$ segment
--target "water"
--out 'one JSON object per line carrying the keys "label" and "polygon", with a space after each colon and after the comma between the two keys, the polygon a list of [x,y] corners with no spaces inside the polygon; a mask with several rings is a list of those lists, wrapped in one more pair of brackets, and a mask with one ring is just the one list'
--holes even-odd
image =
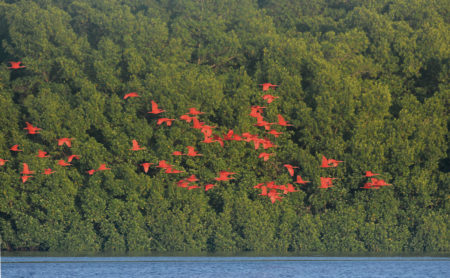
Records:
{"label": "water", "polygon": [[387,277],[391,278],[400,277],[410,278],[439,277],[450,277],[450,258],[440,257],[2,257],[1,272],[3,278],[14,277],[104,277],[112,278],[119,277],[209,277],[219,278],[226,277],[236,278],[241,277],[336,277]]}

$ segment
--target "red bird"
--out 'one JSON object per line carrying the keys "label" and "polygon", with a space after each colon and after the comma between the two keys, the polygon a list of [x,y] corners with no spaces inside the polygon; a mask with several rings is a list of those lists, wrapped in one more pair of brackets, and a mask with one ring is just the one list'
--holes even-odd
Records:
{"label": "red bird", "polygon": [[107,164],[101,164],[97,170],[95,171],[100,171],[111,170],[111,168],[107,168],[106,165]]}
{"label": "red bird", "polygon": [[296,179],[295,183],[302,184],[310,183],[310,181],[307,181],[303,180],[301,176],[297,175],[297,179]]}
{"label": "red bird", "polygon": [[153,114],[159,114],[163,112],[165,112],[165,110],[163,110],[159,109],[157,104],[152,100],[151,103],[152,107],[152,111],[148,112],[148,113]]}
{"label": "red bird", "polygon": [[190,190],[200,188],[198,185],[191,185],[190,187],[189,185],[187,189]]}
{"label": "red bird", "polygon": [[49,175],[54,173],[56,172],[51,170],[53,169],[49,168],[48,169],[44,169],[44,173],[42,174],[47,175]]}
{"label": "red bird", "polygon": [[77,155],[73,154],[68,157],[68,162],[72,162],[74,158],[75,159],[79,160],[80,159],[80,155]]}
{"label": "red bird", "polygon": [[21,177],[23,183],[25,183],[28,179],[34,177],[32,176],[25,175]]}
{"label": "red bird", "polygon": [[86,172],[90,175],[92,175],[97,171],[93,169],[89,170]]}
{"label": "red bird", "polygon": [[292,176],[294,175],[294,168],[298,168],[300,167],[289,165],[291,164],[284,164],[284,167],[286,167],[291,177]]}
{"label": "red bird", "polygon": [[159,161],[158,166],[155,167],[159,168],[163,168],[165,169],[170,168],[173,166],[169,164],[164,160],[160,160],[162,161]]}
{"label": "red bird", "polygon": [[36,155],[36,157],[43,158],[49,157],[51,156],[47,155],[47,152],[40,150],[38,150],[38,155]]}
{"label": "red bird", "polygon": [[67,162],[66,162],[63,160],[58,160],[58,165],[62,166],[63,167],[70,166],[71,164]]}
{"label": "red bird", "polygon": [[21,63],[23,63],[19,61],[17,62],[13,61],[9,61],[9,62],[11,65],[12,66],[7,68],[10,69],[16,69],[25,68],[25,66],[21,66]]}
{"label": "red bird", "polygon": [[190,146],[187,146],[188,150],[188,153],[185,155],[190,156],[202,156],[204,155],[200,154],[196,151],[195,151],[194,147]]}
{"label": "red bird", "polygon": [[26,126],[28,126],[23,129],[28,130],[28,134],[38,134],[40,133],[36,131],[41,130],[41,128],[35,127],[30,123],[28,122],[26,122]]}
{"label": "red bird", "polygon": [[216,185],[214,184],[208,184],[206,185],[205,186],[205,191],[207,191],[211,189]]}
{"label": "red bird", "polygon": [[264,161],[267,161],[272,154],[273,156],[273,153],[266,153],[265,152],[261,153],[258,157],[259,158],[263,158]]}
{"label": "red bird", "polygon": [[23,171],[20,173],[26,175],[34,174],[35,172],[36,171],[31,171],[30,172],[29,167],[27,163],[22,163],[23,165]]}
{"label": "red bird", "polygon": [[279,98],[278,96],[274,96],[269,94],[265,94],[267,95],[262,96],[263,99],[267,101],[268,104],[272,103],[275,99]]}
{"label": "red bird", "polygon": [[186,114],[181,116],[180,115],[180,119],[186,121],[188,123],[189,123],[196,117],[192,117]]}
{"label": "red bird", "polygon": [[69,147],[71,147],[71,141],[75,139],[73,138],[62,138],[58,139],[58,146],[61,146],[65,144]]}
{"label": "red bird", "polygon": [[184,180],[181,180],[177,182],[177,186],[181,187],[186,188],[189,186],[189,182],[188,182]]}
{"label": "red bird", "polygon": [[185,155],[180,151],[175,151],[171,154],[175,156],[180,156]]}
{"label": "red bird", "polygon": [[288,183],[287,185],[288,186],[283,189],[284,190],[283,194],[291,193],[293,192],[297,192],[300,190],[296,190],[296,189],[292,184]]}
{"label": "red bird", "polygon": [[274,203],[278,200],[279,201],[281,201],[282,198],[278,195],[281,194],[274,189],[272,189],[272,191],[271,189],[267,195],[271,200],[272,203]]}
{"label": "red bird", "polygon": [[257,85],[262,86],[262,90],[265,91],[269,90],[269,88],[276,89],[274,88],[278,86],[279,85],[275,85],[270,83],[262,83],[264,84],[259,84]]}
{"label": "red bird", "polygon": [[371,178],[371,181],[373,185],[378,187],[383,186],[389,186],[393,184],[388,184],[383,180],[381,179]]}
{"label": "red bird", "polygon": [[192,118],[193,124],[192,128],[193,127],[195,129],[201,129],[204,125],[205,123],[204,122],[200,122],[197,118]]}
{"label": "red bird", "polygon": [[258,195],[267,196],[267,187],[266,186],[262,186],[261,188],[260,186],[261,191],[262,192]]}
{"label": "red bird", "polygon": [[333,187],[332,180],[337,178],[321,177],[320,178],[321,182],[321,186],[318,188],[323,188],[325,189],[331,187]]}
{"label": "red bird", "polygon": [[126,95],[122,98],[125,99],[132,97],[132,98],[136,97],[140,97],[140,95],[136,92],[130,92],[132,93],[124,94]]}
{"label": "red bird", "polygon": [[372,171],[366,171],[365,173],[365,177],[372,177],[377,175],[381,175],[380,174],[376,174],[371,172]]}
{"label": "red bird", "polygon": [[189,108],[189,112],[188,113],[192,115],[197,115],[204,114],[204,112],[199,111],[195,108]]}
{"label": "red bird", "polygon": [[320,167],[325,168],[333,167],[337,167],[339,163],[343,162],[344,161],[339,161],[332,159],[328,159],[324,156],[322,156],[322,160],[321,165]]}
{"label": "red bird", "polygon": [[17,152],[24,151],[19,149],[19,145],[15,145],[10,148],[11,151],[15,151]]}
{"label": "red bird", "polygon": [[164,118],[160,118],[159,120],[158,118],[157,125],[162,125],[160,124],[166,123],[167,126],[171,126],[173,122],[176,119]]}
{"label": "red bird", "polygon": [[143,150],[146,148],[144,147],[140,147],[137,141],[133,139],[132,142],[132,148],[129,150],[136,151]]}
{"label": "red bird", "polygon": [[171,174],[184,173],[184,171],[178,170],[171,168],[166,168],[165,173]]}
{"label": "red bird", "polygon": [[191,175],[191,176],[185,179],[185,180],[189,182],[193,182],[198,181],[198,180],[195,175]]}
{"label": "red bird", "polygon": [[5,164],[6,162],[10,160],[8,160],[0,159],[0,166],[6,165]]}
{"label": "red bird", "polygon": [[288,124],[282,116],[283,115],[278,114],[278,125],[283,126],[293,126],[292,124]]}
{"label": "red bird", "polygon": [[219,177],[214,178],[215,180],[220,181],[226,181],[232,179],[234,179],[234,177],[229,177],[229,176],[237,173],[234,172],[220,171],[219,176]]}
{"label": "red bird", "polygon": [[275,130],[271,130],[269,131],[268,132],[268,133],[275,136],[275,137],[279,137],[280,134],[281,136],[282,132],[279,132]]}
{"label": "red bird", "polygon": [[149,167],[153,164],[155,163],[146,163],[148,162],[140,164],[143,168],[145,173],[148,173],[149,169]]}

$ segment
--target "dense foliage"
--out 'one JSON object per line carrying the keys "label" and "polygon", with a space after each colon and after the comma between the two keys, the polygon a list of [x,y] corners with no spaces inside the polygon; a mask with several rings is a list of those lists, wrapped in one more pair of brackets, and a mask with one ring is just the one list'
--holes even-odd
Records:
{"label": "dense foliage", "polygon": [[[450,88],[449,83],[449,0],[368,0],[362,1],[258,0],[126,0],[31,0],[14,1],[2,0],[0,4],[0,158],[8,160],[0,169],[0,231],[2,250],[138,251],[143,250],[166,251],[238,251],[247,250],[371,252],[449,251],[450,167],[448,141]],[[278,128],[283,134],[272,140],[278,146],[268,161],[261,161],[251,145],[240,142],[225,142],[225,146],[201,143],[203,135],[182,121],[175,121],[171,127],[156,125],[156,117],[149,114],[152,99],[166,110],[164,117],[177,118],[191,106],[207,113],[198,117],[222,135],[232,128],[236,133],[266,134],[249,115],[251,105],[266,105],[265,117],[274,122],[279,113],[294,126]],[[168,175],[154,167],[146,174],[139,165],[145,161],[154,163],[164,159],[208,184],[222,169],[237,172],[236,179],[218,184],[212,190],[187,190],[176,185],[180,175]],[[273,180],[281,184],[293,181],[284,167],[286,163],[298,166],[297,172],[311,182],[273,204],[254,187],[257,183]],[[381,174],[392,186],[374,190],[360,189],[367,180],[363,175],[368,170]],[[25,183],[20,180],[20,169],[25,161],[34,170],[53,168],[56,172],[48,176],[37,174]],[[268,106],[263,100],[260,84],[266,82],[280,85],[271,93],[280,97]],[[174,150],[184,150],[187,145],[195,146],[203,157],[181,157],[170,155]],[[322,155],[346,161],[335,168],[325,169],[319,167]],[[319,177],[328,175],[338,178],[331,189],[319,189]],[[69,167],[60,167],[55,162],[73,153],[82,156]],[[85,172],[105,162],[112,170],[90,175]],[[26,121],[42,129],[38,135],[29,135],[24,129]],[[75,138],[72,148],[57,145],[56,140],[63,137]],[[147,148],[139,152],[130,151],[132,138]],[[8,61],[21,61],[26,69],[8,69]],[[47,151],[52,158],[43,159],[36,157],[38,149]],[[137,91],[141,97],[123,100],[123,95]],[[24,152],[13,152],[8,149],[18,143]]]}

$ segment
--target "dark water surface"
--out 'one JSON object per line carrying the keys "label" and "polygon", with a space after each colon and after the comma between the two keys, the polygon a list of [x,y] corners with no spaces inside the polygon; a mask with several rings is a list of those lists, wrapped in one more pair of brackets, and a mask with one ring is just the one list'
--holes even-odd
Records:
{"label": "dark water surface", "polygon": [[1,261],[1,277],[106,277],[110,278],[119,277],[212,277],[216,278],[227,277],[321,277],[403,277],[407,278],[440,277],[450,277],[450,258],[446,257],[220,257],[216,256],[194,257],[6,257],[2,256]]}

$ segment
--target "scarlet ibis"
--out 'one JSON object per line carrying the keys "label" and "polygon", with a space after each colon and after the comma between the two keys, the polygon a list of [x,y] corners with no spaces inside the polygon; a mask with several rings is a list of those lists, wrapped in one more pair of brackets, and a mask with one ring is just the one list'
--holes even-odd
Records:
{"label": "scarlet ibis", "polygon": [[34,174],[35,172],[36,171],[31,171],[30,172],[29,167],[27,163],[22,163],[23,165],[23,171],[20,173],[26,175]]}
{"label": "scarlet ibis", "polygon": [[262,86],[262,90],[265,91],[269,90],[269,88],[276,89],[274,88],[278,86],[279,85],[275,85],[270,83],[262,83],[264,84],[259,84],[257,85]]}
{"label": "scarlet ibis", "polygon": [[157,125],[162,125],[160,124],[166,123],[167,126],[171,126],[173,122],[176,119],[164,118],[160,118],[159,120],[158,118]]}
{"label": "scarlet ibis", "polygon": [[226,181],[232,179],[234,179],[234,177],[229,177],[229,176],[237,173],[234,172],[220,171],[219,176],[219,177],[214,178],[215,180],[220,181]]}
{"label": "scarlet ibis", "polygon": [[19,149],[19,145],[14,145],[9,149],[12,151],[13,151],[19,152],[24,151]]}
{"label": "scarlet ibis", "polygon": [[44,169],[44,173],[42,174],[47,175],[49,175],[54,173],[56,172],[51,170],[53,169],[49,168],[46,168],[48,169]]}
{"label": "scarlet ibis", "polygon": [[58,139],[58,146],[61,146],[65,144],[66,146],[71,147],[71,141],[75,139],[73,138],[62,138]]}
{"label": "scarlet ibis", "polygon": [[164,169],[170,168],[173,166],[169,164],[164,160],[162,160],[158,162],[158,166],[155,167],[160,168],[166,168]]}
{"label": "scarlet ibis", "polygon": [[178,170],[171,168],[166,168],[165,173],[171,174],[184,173],[184,171]]}
{"label": "scarlet ibis", "polygon": [[149,169],[149,167],[153,164],[155,163],[150,163],[146,162],[141,164],[140,164],[143,168],[145,173],[148,173]]}
{"label": "scarlet ibis", "polygon": [[200,188],[198,185],[191,185],[186,188],[189,190]]}
{"label": "scarlet ibis", "polygon": [[381,186],[389,186],[393,184],[387,184],[384,180],[375,178],[371,178],[371,183],[372,181],[373,185],[378,187]]}
{"label": "scarlet ibis", "polygon": [[135,141],[133,138],[132,143],[132,148],[129,150],[136,151],[143,150],[146,148],[144,147],[140,147],[136,139]]}
{"label": "scarlet ibis", "polygon": [[184,180],[181,180],[177,182],[177,186],[181,187],[186,188],[189,186],[189,182],[188,182]]}
{"label": "scarlet ibis", "polygon": [[77,155],[73,154],[68,157],[68,162],[71,162],[75,159],[79,160],[80,159],[80,155]]}
{"label": "scarlet ibis", "polygon": [[296,189],[292,184],[288,183],[287,184],[287,188],[286,186],[283,190],[285,191],[283,192],[286,196],[287,193],[297,192],[300,191]]}
{"label": "scarlet ibis", "polygon": [[25,183],[28,179],[33,177],[34,176],[25,175],[23,176],[21,176],[22,182]]}
{"label": "scarlet ibis", "polygon": [[106,165],[107,164],[100,164],[99,168],[95,171],[100,171],[111,170],[111,168],[107,168]]}
{"label": "scarlet ibis", "polygon": [[196,117],[192,117],[186,114],[181,116],[180,115],[180,119],[186,121],[188,123],[189,123]]}
{"label": "scarlet ibis", "polygon": [[258,158],[263,158],[263,161],[268,161],[268,160],[273,153],[269,153],[263,152],[259,154]]}
{"label": "scarlet ibis", "polygon": [[38,130],[41,130],[41,128],[36,127],[31,124],[32,123],[26,122],[24,123],[26,123],[26,127],[23,129],[28,130],[28,134],[39,134]]}
{"label": "scarlet ibis", "polygon": [[86,171],[89,175],[93,175],[96,171],[97,170],[92,169],[87,171]]}
{"label": "scarlet ibis", "polygon": [[295,183],[301,184],[305,184],[310,182],[311,181],[307,181],[303,180],[301,176],[297,175],[297,179],[296,179]]}
{"label": "scarlet ibis", "polygon": [[365,173],[365,177],[370,177],[378,175],[379,175],[381,174],[377,174],[370,172],[372,171],[366,171]]}
{"label": "scarlet ibis", "polygon": [[10,160],[8,160],[0,159],[0,166],[6,165],[5,164],[6,162]]}
{"label": "scarlet ibis", "polygon": [[204,114],[204,112],[199,111],[195,108],[189,108],[189,112],[188,113],[192,115],[197,115]]}
{"label": "scarlet ibis", "polygon": [[334,159],[328,159],[324,156],[322,156],[322,160],[321,165],[320,167],[325,168],[333,167],[337,167],[339,163],[344,162],[342,161],[338,161]]}
{"label": "scarlet ibis", "polygon": [[320,177],[321,185],[319,188],[322,188],[327,189],[325,188],[333,187],[332,180],[337,178],[324,177]]}
{"label": "scarlet ibis", "polygon": [[189,182],[193,182],[198,181],[197,177],[195,175],[191,175],[191,176],[185,179],[185,180]]}
{"label": "scarlet ibis", "polygon": [[278,125],[283,126],[293,126],[292,124],[288,124],[286,120],[284,119],[282,115],[279,114],[277,115],[278,119]]}
{"label": "scarlet ibis", "polygon": [[288,171],[291,177],[292,176],[294,175],[294,168],[298,168],[300,167],[289,165],[291,164],[284,164],[284,166]]}
{"label": "scarlet ibis", "polygon": [[43,158],[50,157],[50,156],[46,154],[48,153],[42,150],[38,150],[38,155],[37,153],[36,157]]}
{"label": "scarlet ibis", "polygon": [[268,133],[275,136],[276,137],[280,137],[278,136],[282,134],[282,132],[279,132],[275,130],[269,130]]}
{"label": "scarlet ibis", "polygon": [[198,153],[195,149],[195,148],[191,146],[187,146],[188,150],[188,153],[185,155],[190,156],[203,156],[203,155]]}
{"label": "scarlet ibis", "polygon": [[67,162],[66,162],[63,160],[58,160],[58,165],[62,166],[63,167],[70,166],[71,164]]}
{"label": "scarlet ibis", "polygon": [[123,98],[124,99],[137,97],[141,97],[140,96],[137,92],[132,92],[125,94]]}
{"label": "scarlet ibis", "polygon": [[270,199],[272,203],[275,203],[277,200],[280,201],[283,199],[278,195],[281,194],[274,189],[273,189],[271,190],[267,193],[267,195]]}
{"label": "scarlet ibis", "polygon": [[171,154],[175,156],[180,156],[185,155],[180,151],[175,151]]}
{"label": "scarlet ibis", "polygon": [[265,186],[263,186],[259,189],[261,189],[261,193],[258,195],[267,196],[267,187]]}
{"label": "scarlet ibis", "polygon": [[269,94],[265,94],[267,95],[262,96],[263,99],[267,101],[268,104],[272,103],[275,99],[279,98],[278,96],[274,96]]}
{"label": "scarlet ibis", "polygon": [[23,63],[20,61],[17,62],[13,61],[9,61],[9,62],[11,66],[7,68],[10,69],[16,69],[25,68],[25,66],[21,65]]}
{"label": "scarlet ibis", "polygon": [[206,184],[205,187],[205,191],[207,191],[211,189],[216,185],[214,184]]}
{"label": "scarlet ibis", "polygon": [[154,114],[159,114],[163,112],[165,112],[165,110],[159,109],[157,102],[156,104],[152,99],[151,103],[152,107],[152,111],[151,111],[147,113]]}

